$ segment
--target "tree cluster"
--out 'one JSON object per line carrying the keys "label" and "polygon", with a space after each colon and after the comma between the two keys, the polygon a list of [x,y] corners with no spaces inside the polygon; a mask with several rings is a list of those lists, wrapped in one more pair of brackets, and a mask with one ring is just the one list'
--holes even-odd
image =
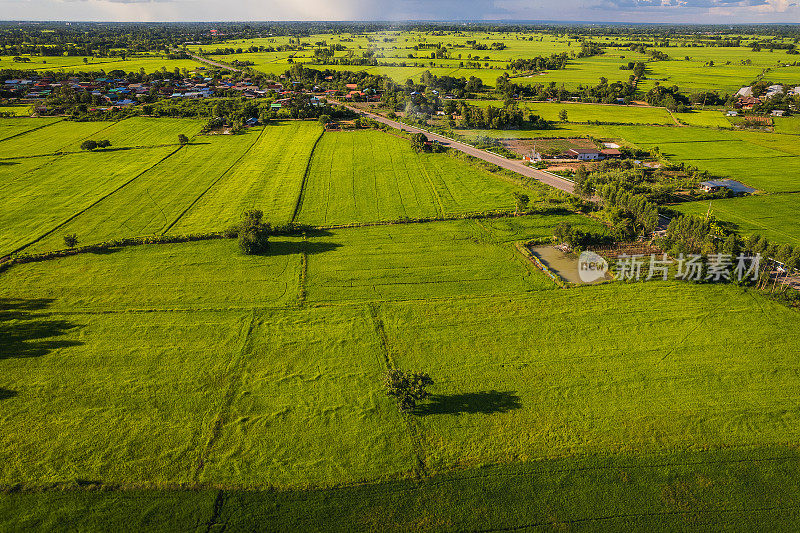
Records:
{"label": "tree cluster", "polygon": [[566,52],[558,54],[554,54],[547,57],[539,56],[533,58],[529,58],[512,60],[508,65],[508,70],[523,71],[559,70],[565,68],[569,60],[569,55]]}
{"label": "tree cluster", "polygon": [[83,150],[92,151],[98,148],[107,148],[111,146],[111,142],[108,140],[86,140],[81,143],[80,148]]}
{"label": "tree cluster", "polygon": [[524,123],[524,116],[522,111],[515,105],[510,105],[499,108],[490,105],[482,109],[476,106],[470,105],[464,102],[459,103],[460,127],[483,129],[518,129],[522,127]]}
{"label": "tree cluster", "polygon": [[596,189],[596,194],[602,199],[608,217],[614,225],[613,230],[614,236],[619,240],[628,240],[639,234],[652,232],[658,224],[658,207],[647,199],[646,195],[633,193],[620,184],[613,182],[604,185]]}

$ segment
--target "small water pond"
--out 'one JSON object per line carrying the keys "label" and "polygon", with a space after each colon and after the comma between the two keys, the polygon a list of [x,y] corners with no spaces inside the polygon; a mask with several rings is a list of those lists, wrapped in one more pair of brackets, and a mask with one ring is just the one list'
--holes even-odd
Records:
{"label": "small water pond", "polygon": [[577,255],[570,253],[566,253],[559,249],[551,245],[542,245],[529,248],[531,252],[546,266],[565,281],[577,284],[586,284],[599,283],[611,279],[611,275],[607,273],[605,277],[588,283],[581,280],[579,272],[579,259]]}

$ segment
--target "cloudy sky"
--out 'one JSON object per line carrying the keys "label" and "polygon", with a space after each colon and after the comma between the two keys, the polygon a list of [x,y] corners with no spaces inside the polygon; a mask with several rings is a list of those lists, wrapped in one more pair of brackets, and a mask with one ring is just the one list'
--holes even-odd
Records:
{"label": "cloudy sky", "polygon": [[525,20],[678,23],[726,23],[783,22],[800,23],[800,0],[0,0],[0,18],[7,20],[199,21],[258,20]]}

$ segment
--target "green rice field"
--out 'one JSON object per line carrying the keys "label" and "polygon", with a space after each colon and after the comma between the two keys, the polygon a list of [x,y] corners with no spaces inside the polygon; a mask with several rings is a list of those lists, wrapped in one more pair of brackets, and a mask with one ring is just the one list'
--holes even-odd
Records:
{"label": "green rice field", "polygon": [[405,217],[412,218],[430,217],[495,209],[513,209],[513,192],[521,190],[463,162],[443,154],[415,154],[407,142],[379,132],[342,133],[325,134],[317,146],[310,166],[297,220],[303,224],[330,225],[391,220]]}
{"label": "green rice field", "polygon": [[[24,448],[32,452],[3,457],[2,481],[33,486],[79,479],[104,484],[216,483],[232,488],[326,486],[370,480],[380,495],[420,468],[429,475],[483,472],[491,483],[500,483],[500,471],[480,467],[493,464],[532,476],[541,468],[575,472],[563,482],[574,488],[582,465],[597,453],[630,455],[627,467],[688,448],[742,448],[744,453],[769,454],[772,442],[797,442],[798,409],[788,408],[794,393],[796,312],[736,288],[666,283],[597,286],[578,290],[525,290],[510,279],[526,270],[502,236],[534,235],[541,224],[534,219],[514,227],[489,228],[499,238],[461,252],[452,265],[476,282],[416,300],[407,291],[369,295],[329,290],[353,277],[343,266],[365,266],[362,254],[331,256],[369,239],[370,228],[311,238],[307,244],[279,239],[271,255],[246,258],[235,254],[232,241],[134,247],[102,256],[87,255],[15,267],[3,275],[3,327],[7,332],[2,347],[3,389],[14,393],[3,400],[1,443],[5,454]],[[380,390],[377,378],[388,361],[403,368],[425,368],[437,378],[433,396],[413,422],[404,421]],[[417,267],[416,284],[437,278],[436,271],[420,269],[427,261],[434,265],[448,248],[419,249],[405,260]],[[327,300],[336,305],[297,307],[302,251],[307,252],[307,301]],[[435,240],[448,242],[448,232],[477,222],[441,222]],[[434,241],[423,223],[402,228],[419,242]],[[704,324],[714,324],[720,335],[697,337]],[[549,282],[540,272],[524,273],[544,289]],[[483,264],[497,275],[486,278],[473,269]],[[200,288],[198,272],[215,272]],[[245,279],[251,291],[228,290]],[[509,256],[488,253],[492,246],[508,249]],[[749,331],[745,339],[731,342],[731,334]],[[734,475],[712,470],[712,480]],[[751,344],[771,347],[754,355]],[[3,505],[11,505],[23,496],[10,496]],[[642,511],[643,500],[626,504]],[[740,387],[745,378],[759,387]],[[238,505],[235,491],[227,505]],[[379,269],[373,279],[387,279]]]}
{"label": "green rice field", "polygon": [[120,70],[126,72],[138,72],[142,69],[148,73],[159,71],[164,68],[172,72],[175,68],[193,70],[200,64],[190,59],[175,59],[171,60],[159,55],[153,55],[133,56],[124,60],[119,57],[100,58],[77,56],[66,56],[62,57],[52,56],[45,57],[39,56],[32,56],[23,54],[22,56],[31,60],[27,62],[14,62],[7,57],[0,60],[0,68],[6,68],[37,71],[42,72],[110,72],[114,70]]}
{"label": "green rice field", "polygon": [[796,245],[800,244],[800,221],[797,216],[800,197],[797,192],[793,194],[778,194],[760,195],[738,198],[679,204],[672,208],[684,213],[698,215],[704,215],[710,210],[718,219],[734,224],[737,230],[745,234],[761,234],[771,241]]}
{"label": "green rice field", "polygon": [[[325,132],[316,120],[273,121],[236,135],[203,135],[200,120],[141,118],[109,122],[0,118],[0,255],[63,250],[65,233],[87,244],[125,237],[220,232],[234,225],[246,209],[261,209],[267,222],[303,224],[297,233],[272,235],[266,252],[244,256],[233,238],[117,247],[12,265],[0,275],[0,530],[266,531],[757,530],[794,531],[800,520],[798,448],[800,444],[799,311],[748,286],[677,282],[606,283],[561,289],[520,250],[521,242],[549,242],[559,224],[602,235],[610,231],[599,219],[570,211],[568,201],[452,154],[415,152],[406,137],[382,130]],[[679,126],[664,109],[564,104],[571,122],[544,131],[468,131],[469,135],[597,138],[642,147],[658,146],[665,157],[752,185],[769,193],[711,203],[715,217],[779,243],[800,244],[796,215],[798,145],[791,134],[733,131],[724,127],[716,110],[674,115],[691,126]],[[399,412],[380,379],[391,368],[429,372],[432,394],[409,415]],[[487,33],[478,39],[508,41],[492,62],[509,61],[521,50],[571,49],[578,42],[554,35],[535,42]],[[379,47],[399,61],[417,41],[387,31]],[[536,214],[514,216],[514,193],[531,194]],[[84,139],[110,139],[111,149],[81,152]],[[670,206],[687,213],[706,213],[707,201]],[[536,113],[557,115],[562,105],[535,104]],[[574,124],[583,118],[618,124]],[[456,44],[475,34],[447,36]],[[360,35],[347,46],[369,45]]]}
{"label": "green rice field", "polygon": [[295,121],[271,126],[255,142],[247,154],[212,188],[169,230],[173,233],[190,233],[230,227],[237,222],[242,212],[251,208],[261,209],[266,219],[278,225],[291,221],[300,198],[303,180],[315,144],[322,134],[322,127],[312,122],[299,122]]}

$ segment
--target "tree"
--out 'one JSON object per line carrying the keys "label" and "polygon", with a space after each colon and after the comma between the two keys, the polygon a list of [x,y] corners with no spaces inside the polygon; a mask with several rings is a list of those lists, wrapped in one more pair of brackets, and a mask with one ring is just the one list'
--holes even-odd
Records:
{"label": "tree", "polygon": [[181,145],[185,145],[189,143],[189,141],[188,137],[184,134],[179,134],[178,137],[178,141]]}
{"label": "tree", "polygon": [[425,134],[421,133],[414,133],[411,137],[412,148],[417,152],[425,151],[426,145],[428,139]]}
{"label": "tree", "polygon": [[76,234],[66,234],[63,238],[65,245],[69,248],[73,248],[77,246],[79,242],[78,238],[77,238]]}
{"label": "tree", "polygon": [[515,215],[518,215],[520,211],[525,211],[528,207],[530,199],[528,195],[521,193],[515,192],[513,196],[515,200]]}
{"label": "tree", "polygon": [[559,120],[562,122],[567,122],[568,120],[568,114],[566,110],[567,109],[562,109],[559,113]]}
{"label": "tree", "polygon": [[575,175],[574,180],[573,192],[584,199],[591,194],[591,186],[588,177],[588,173],[586,168],[584,165],[580,165]]}
{"label": "tree", "polygon": [[332,121],[332,119],[330,115],[320,115],[318,119],[320,125],[324,126]]}
{"label": "tree", "polygon": [[91,151],[97,148],[98,146],[97,142],[93,140],[85,140],[87,141],[83,141],[80,147],[83,150],[87,150]]}
{"label": "tree", "polygon": [[572,227],[570,223],[566,222],[560,222],[554,229],[554,237],[557,243],[563,243],[571,241]]}
{"label": "tree", "polygon": [[96,143],[96,147],[99,148],[107,148],[111,146],[111,142],[108,140],[98,140]]}
{"label": "tree", "polygon": [[243,215],[243,219],[238,228],[238,234],[239,246],[242,252],[246,255],[252,255],[265,252],[269,247],[268,239],[271,228],[269,224],[262,222],[263,212],[260,210],[248,210]]}
{"label": "tree", "polygon": [[240,118],[236,118],[238,119],[234,120],[229,133],[237,135],[244,133],[245,129],[243,120]]}
{"label": "tree", "polygon": [[412,412],[415,408],[418,402],[428,397],[430,393],[425,389],[434,383],[427,373],[418,372],[404,371],[397,369],[393,369],[386,372],[384,376],[384,384],[387,390],[387,395],[394,397],[401,412],[408,413]]}

